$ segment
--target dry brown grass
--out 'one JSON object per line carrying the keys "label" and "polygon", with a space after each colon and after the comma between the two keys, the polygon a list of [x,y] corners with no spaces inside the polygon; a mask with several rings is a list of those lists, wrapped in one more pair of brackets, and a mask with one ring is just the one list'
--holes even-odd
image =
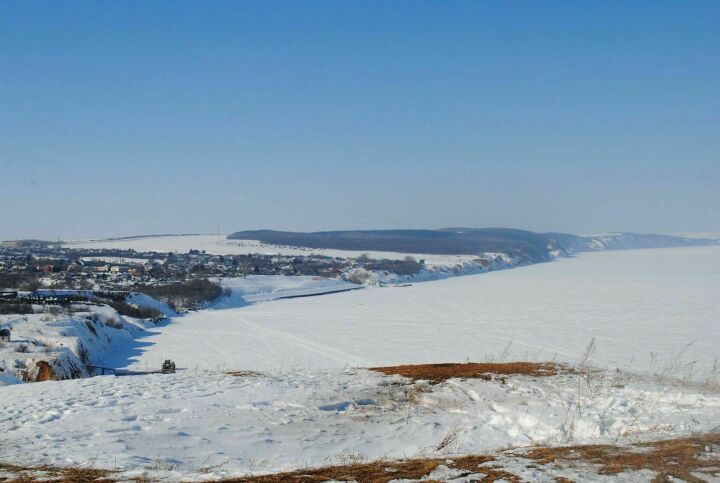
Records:
{"label": "dry brown grass", "polygon": [[[720,473],[720,453],[716,449],[720,442],[720,433],[711,433],[703,435],[629,445],[596,445],[537,448],[505,452],[502,456],[524,461],[525,466],[541,470],[544,465],[558,469],[577,464],[590,464],[595,466],[599,474],[613,476],[625,471],[651,470],[657,473],[654,482],[667,481],[670,476],[689,482],[701,482],[697,475],[715,475]],[[521,478],[500,467],[496,456],[486,455],[471,455],[459,457],[439,458],[422,458],[394,461],[378,461],[303,470],[274,474],[222,480],[227,483],[276,483],[294,481],[311,483],[329,481],[356,481],[362,483],[386,483],[395,479],[419,479],[428,475],[440,465],[459,470],[465,476],[479,473],[486,475],[481,481],[491,482],[502,480],[520,483]],[[103,481],[112,481],[114,472],[108,470],[48,467],[23,467],[0,464],[0,470],[17,475],[9,480],[0,477],[0,481],[24,483],[42,480],[31,473],[43,471],[43,478],[56,477],[54,481],[80,483]],[[709,448],[714,448],[716,457],[707,457]],[[564,482],[570,481],[559,476],[555,481]],[[487,466],[480,466],[486,463],[494,463]],[[140,479],[133,481],[148,481]]]}
{"label": "dry brown grass", "polygon": [[234,483],[244,482],[263,483],[287,482],[295,480],[305,482],[321,482],[330,480],[341,481],[353,481],[378,483],[400,478],[409,479],[418,479],[428,474],[440,464],[437,460],[409,460],[411,461],[395,462],[391,463],[381,462],[327,467],[323,468],[251,477],[229,480]]}
{"label": "dry brown grass", "polygon": [[224,374],[231,375],[237,377],[255,377],[260,375],[260,373],[252,371],[236,370],[238,371],[225,371]]}
{"label": "dry brown grass", "polygon": [[27,483],[39,481],[46,481],[51,478],[53,482],[70,483],[82,483],[112,481],[109,477],[112,475],[113,471],[88,468],[60,468],[48,466],[29,467],[29,468],[12,465],[0,464],[0,471],[4,471],[16,475],[11,478],[0,477],[0,481],[6,483],[10,482],[15,483]]}
{"label": "dry brown grass", "polygon": [[579,461],[600,465],[599,473],[605,475],[615,475],[624,471],[648,469],[659,473],[654,481],[668,481],[670,476],[689,482],[704,482],[691,473],[720,473],[720,454],[715,458],[698,458],[705,449],[714,445],[720,445],[720,433],[711,433],[691,437],[636,444],[631,446],[599,445],[546,448],[534,449],[527,453],[526,457],[537,460],[541,464],[574,462]]}
{"label": "dry brown grass", "polygon": [[472,455],[453,459],[454,464],[449,466],[465,470],[469,473],[481,473],[487,476],[481,481],[493,482],[499,480],[507,481],[512,483],[521,482],[520,478],[513,474],[500,468],[493,468],[485,466],[480,467],[481,464],[494,461],[494,457],[483,455]]}
{"label": "dry brown grass", "polygon": [[570,373],[570,368],[560,364],[552,363],[508,362],[506,363],[447,363],[391,366],[385,367],[375,367],[369,369],[388,375],[398,375],[417,380],[426,380],[437,383],[453,378],[477,378],[489,380],[496,376],[524,375],[538,377],[556,375],[560,373]]}
{"label": "dry brown grass", "polygon": [[45,361],[39,361],[35,364],[38,366],[38,373],[36,377],[36,382],[41,382],[51,380],[57,380],[57,377],[51,365]]}
{"label": "dry brown grass", "polygon": [[478,466],[484,463],[495,460],[492,456],[477,455],[446,459],[434,459],[428,458],[397,461],[379,461],[368,463],[330,467],[267,475],[257,476],[228,480],[233,483],[278,483],[292,481],[312,482],[337,481],[356,481],[362,483],[385,483],[398,479],[419,479],[427,475],[439,466],[443,465],[460,470],[465,474],[481,473],[486,475],[482,481],[491,482],[502,480],[513,482],[520,482],[518,477],[501,469]]}

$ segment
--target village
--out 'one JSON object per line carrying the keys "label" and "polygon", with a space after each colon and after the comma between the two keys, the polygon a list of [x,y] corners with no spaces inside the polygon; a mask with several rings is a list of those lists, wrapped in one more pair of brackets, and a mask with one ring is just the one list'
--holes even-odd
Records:
{"label": "village", "polygon": [[383,270],[400,274],[413,274],[418,272],[425,263],[408,257],[404,260],[374,260],[364,256],[356,258],[342,258],[317,255],[288,255],[251,253],[239,255],[213,255],[200,250],[190,250],[186,253],[160,252],[146,252],[133,250],[76,248],[69,248],[47,242],[33,241],[8,241],[0,243],[0,287],[34,291],[40,288],[53,289],[98,290],[108,291],[127,290],[143,286],[160,286],[195,279],[243,277],[249,275],[280,275],[289,276],[302,275],[336,279],[352,269]]}

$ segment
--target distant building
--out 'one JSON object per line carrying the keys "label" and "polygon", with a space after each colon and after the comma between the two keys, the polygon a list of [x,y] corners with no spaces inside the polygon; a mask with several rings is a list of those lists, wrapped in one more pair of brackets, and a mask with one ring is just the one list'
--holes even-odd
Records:
{"label": "distant building", "polygon": [[144,268],[140,266],[134,266],[128,268],[127,273],[132,276],[139,277],[137,276],[142,276],[144,273]]}
{"label": "distant building", "polygon": [[0,248],[21,248],[42,247],[46,247],[50,244],[48,242],[40,240],[26,239],[28,240],[7,240],[0,242]]}

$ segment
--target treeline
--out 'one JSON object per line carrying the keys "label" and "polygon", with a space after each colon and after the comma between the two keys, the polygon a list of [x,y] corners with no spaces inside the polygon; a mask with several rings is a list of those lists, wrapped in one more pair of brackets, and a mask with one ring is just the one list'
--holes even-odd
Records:
{"label": "treeline", "polygon": [[556,236],[514,229],[494,228],[473,229],[463,228],[461,229],[427,230],[366,230],[315,232],[309,233],[266,230],[236,232],[230,235],[228,239],[256,240],[268,244],[311,248],[365,251],[385,251],[405,253],[444,254],[450,255],[467,254],[479,254],[487,252],[501,252],[544,260],[548,258],[550,247],[557,247]]}
{"label": "treeline", "polygon": [[165,303],[175,310],[180,310],[184,309],[193,310],[201,308],[216,299],[223,295],[223,288],[218,284],[206,279],[192,279],[187,281],[155,286],[143,285],[134,287],[134,290],[147,295]]}
{"label": "treeline", "polygon": [[155,308],[149,307],[141,307],[118,301],[106,300],[105,303],[117,311],[120,315],[143,319],[151,319],[156,321],[164,318],[164,314]]}
{"label": "treeline", "polygon": [[[0,273],[0,289],[11,289],[25,291],[35,291],[42,288],[42,284],[36,275],[32,272],[19,272],[15,273]],[[57,290],[92,290],[94,286],[91,280],[83,279],[78,280],[67,277],[65,278],[59,278],[53,281],[52,289]]]}
{"label": "treeline", "polygon": [[74,308],[72,304],[106,304],[113,308],[121,315],[137,318],[159,320],[164,318],[164,314],[155,308],[149,307],[142,307],[126,302],[127,292],[117,291],[82,291],[58,294],[53,289],[43,291],[34,291],[29,294],[16,294],[11,297],[0,298],[0,315],[7,314],[30,314],[35,313],[33,304],[45,307],[39,310],[46,310],[50,307],[68,313],[83,311]]}
{"label": "treeline", "polygon": [[[120,301],[109,299],[96,298],[92,300],[88,298],[83,298],[78,300],[64,300],[62,304],[53,303],[49,304],[38,304],[44,306],[37,309],[40,311],[49,311],[52,313],[71,313],[88,310],[79,306],[74,306],[72,302],[89,302],[95,304],[105,303],[117,311],[120,315],[143,319],[149,319],[157,321],[164,318],[164,314],[155,308],[149,307],[141,307]],[[37,313],[33,305],[24,301],[14,302],[9,302],[5,301],[0,303],[0,315],[17,314],[23,315]]]}
{"label": "treeline", "polygon": [[34,291],[41,287],[40,283],[34,275],[30,273],[21,272],[19,273],[0,273],[0,289],[15,289],[29,291]]}
{"label": "treeline", "polygon": [[32,305],[24,303],[0,303],[0,315],[15,314],[30,314],[34,313]]}
{"label": "treeline", "polygon": [[379,260],[370,260],[363,256],[359,259],[366,270],[377,271],[385,271],[395,273],[399,275],[413,275],[418,273],[422,267],[420,263],[411,256],[407,256],[402,260],[391,260],[387,259]]}

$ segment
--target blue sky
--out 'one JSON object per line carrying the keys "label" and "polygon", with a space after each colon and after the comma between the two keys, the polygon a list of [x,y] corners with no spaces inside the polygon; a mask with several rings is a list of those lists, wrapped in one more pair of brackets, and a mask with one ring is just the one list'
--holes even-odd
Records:
{"label": "blue sky", "polygon": [[529,2],[384,2],[237,2],[3,2],[0,27],[0,238],[77,238],[175,232],[208,232],[263,228],[303,230],[406,227],[501,226],[580,233],[614,230],[665,232],[720,229],[720,2]]}

